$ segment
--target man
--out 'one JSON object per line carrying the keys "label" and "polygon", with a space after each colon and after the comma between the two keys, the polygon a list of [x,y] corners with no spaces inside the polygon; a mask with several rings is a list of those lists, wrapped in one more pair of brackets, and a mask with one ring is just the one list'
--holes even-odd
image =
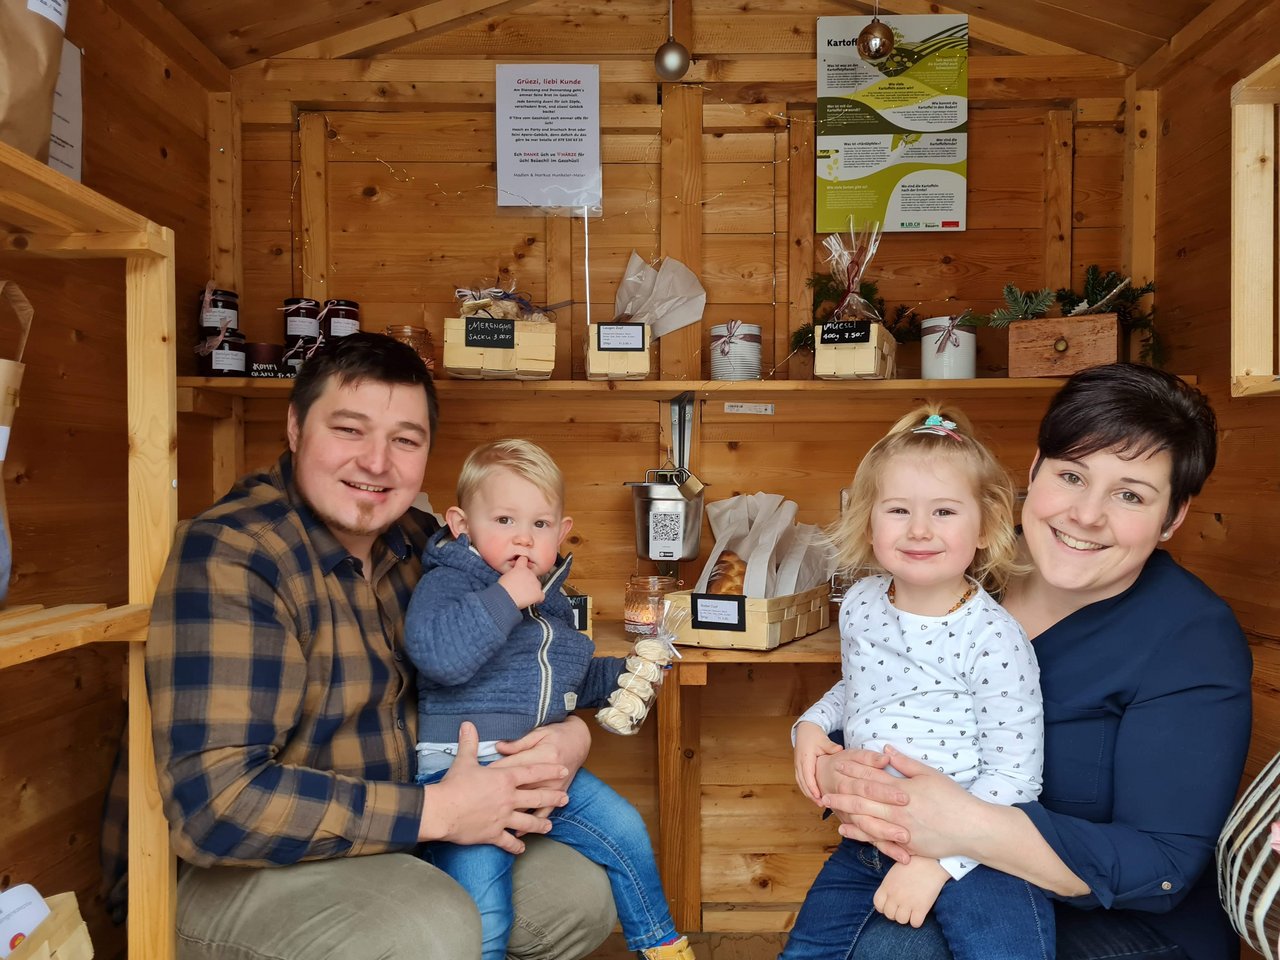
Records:
{"label": "man", "polygon": [[[178,954],[184,958],[464,960],[479,955],[479,920],[471,899],[449,878],[412,854],[418,841],[445,839],[525,851],[521,836],[550,828],[541,811],[565,802],[564,788],[583,760],[591,741],[584,723],[576,719],[538,731],[504,750],[509,756],[488,767],[477,765],[475,729],[466,723],[460,732],[460,760],[438,785],[414,786],[416,703],[412,666],[401,651],[403,614],[420,573],[420,551],[435,519],[409,507],[421,487],[438,413],[433,383],[419,357],[408,347],[380,335],[356,333],[308,360],[296,381],[286,423],[289,449],[269,472],[243,478],[223,500],[180,528],[155,600],[147,654],[159,781],[176,851],[185,863],[179,882]],[[583,957],[612,929],[614,915],[602,870],[550,839],[533,837],[516,868],[517,928],[509,949],[518,957]]]}

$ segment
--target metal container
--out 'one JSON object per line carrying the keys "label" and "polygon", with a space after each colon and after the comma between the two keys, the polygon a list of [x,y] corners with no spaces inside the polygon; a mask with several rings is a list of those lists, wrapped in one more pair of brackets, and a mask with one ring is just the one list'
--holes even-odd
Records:
{"label": "metal container", "polygon": [[699,553],[704,504],[703,492],[699,490],[692,498],[686,498],[679,485],[689,477],[688,470],[648,470],[644,482],[627,482],[632,487],[636,527],[636,547],[638,558],[671,562],[695,560]]}

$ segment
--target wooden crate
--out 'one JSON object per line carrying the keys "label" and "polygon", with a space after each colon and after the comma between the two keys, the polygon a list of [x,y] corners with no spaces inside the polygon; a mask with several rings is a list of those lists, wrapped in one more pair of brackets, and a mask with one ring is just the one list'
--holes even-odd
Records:
{"label": "wooden crate", "polygon": [[[651,327],[647,324],[588,324],[586,340],[585,365],[587,380],[631,380],[647,378],[650,368]],[[623,326],[631,328],[642,327],[643,349],[601,349],[600,327]]]}
{"label": "wooden crate", "polygon": [[1114,362],[1119,358],[1119,327],[1116,313],[1064,317],[1050,317],[1032,320],[1017,320],[1009,326],[1009,377],[1014,378],[1049,376],[1057,377],[1066,376],[1095,365]]}
{"label": "wooden crate", "polygon": [[895,373],[896,340],[881,323],[860,324],[868,339],[864,342],[823,343],[824,324],[815,324],[814,376],[824,379],[892,379]]}
{"label": "wooden crate", "polygon": [[[679,631],[675,642],[679,644],[725,649],[770,650],[782,644],[818,631],[829,625],[829,584],[823,584],[797,594],[765,599],[745,598],[745,631],[729,630],[697,629],[687,624]],[[693,595],[689,590],[668,594],[669,601],[677,607],[690,608]]]}
{"label": "wooden crate", "polygon": [[[444,345],[443,364],[449,376],[466,379],[510,379],[531,380],[550,379],[555,365],[556,328],[554,324],[525,321],[470,317],[466,318],[446,318],[444,322]],[[495,326],[507,324],[513,325],[512,346],[468,345],[469,327],[473,330],[479,325]]]}
{"label": "wooden crate", "polygon": [[32,933],[9,954],[9,960],[92,960],[94,953],[86,924],[82,919],[74,891],[46,897],[45,901],[51,912]]}

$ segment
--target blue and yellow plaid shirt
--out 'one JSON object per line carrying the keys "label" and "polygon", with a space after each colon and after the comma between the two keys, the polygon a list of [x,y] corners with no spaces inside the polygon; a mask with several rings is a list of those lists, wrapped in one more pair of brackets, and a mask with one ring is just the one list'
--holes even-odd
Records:
{"label": "blue and yellow plaid shirt", "polygon": [[411,848],[417,841],[424,791],[412,783],[416,722],[415,676],[402,645],[404,613],[420,573],[420,550],[437,523],[429,516],[413,509],[374,545],[371,578],[302,501],[292,481],[292,459],[287,452],[269,472],[244,478],[217,504],[180,527],[155,599],[147,650],[147,669],[160,788],[177,855],[194,864],[284,865],[304,860],[370,854]]}

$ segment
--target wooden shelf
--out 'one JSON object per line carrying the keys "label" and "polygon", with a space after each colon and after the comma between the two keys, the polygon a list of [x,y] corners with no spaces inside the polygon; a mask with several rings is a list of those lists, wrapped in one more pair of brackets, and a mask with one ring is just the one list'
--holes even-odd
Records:
{"label": "wooden shelf", "polygon": [[40,605],[19,605],[0,611],[0,669],[35,660],[67,650],[97,642],[135,642],[144,640],[149,622],[149,607],[140,603],[110,608],[103,604],[68,604],[46,608]]}
{"label": "wooden shelf", "polygon": [[[569,399],[608,394],[633,399],[669,400],[685,392],[693,392],[698,400],[760,401],[800,394],[843,398],[863,396],[918,396],[944,394],[950,397],[1049,397],[1066,381],[1060,378],[944,380],[875,380],[675,381],[649,380],[625,381],[567,381],[463,380],[442,378],[435,381],[441,398],[474,397],[488,399],[532,398]],[[178,389],[229,397],[256,398],[287,398],[294,382],[289,379],[178,377]],[[182,412],[200,412],[198,402],[190,401]]]}
{"label": "wooden shelf", "polygon": [[[769,651],[734,649],[718,649],[678,645],[682,664],[768,664],[791,663],[834,663],[840,660],[840,641],[838,628],[835,624],[813,634],[781,645]],[[623,656],[628,654],[637,637],[625,632],[622,623],[615,621],[593,622],[593,637],[599,656]]]}

